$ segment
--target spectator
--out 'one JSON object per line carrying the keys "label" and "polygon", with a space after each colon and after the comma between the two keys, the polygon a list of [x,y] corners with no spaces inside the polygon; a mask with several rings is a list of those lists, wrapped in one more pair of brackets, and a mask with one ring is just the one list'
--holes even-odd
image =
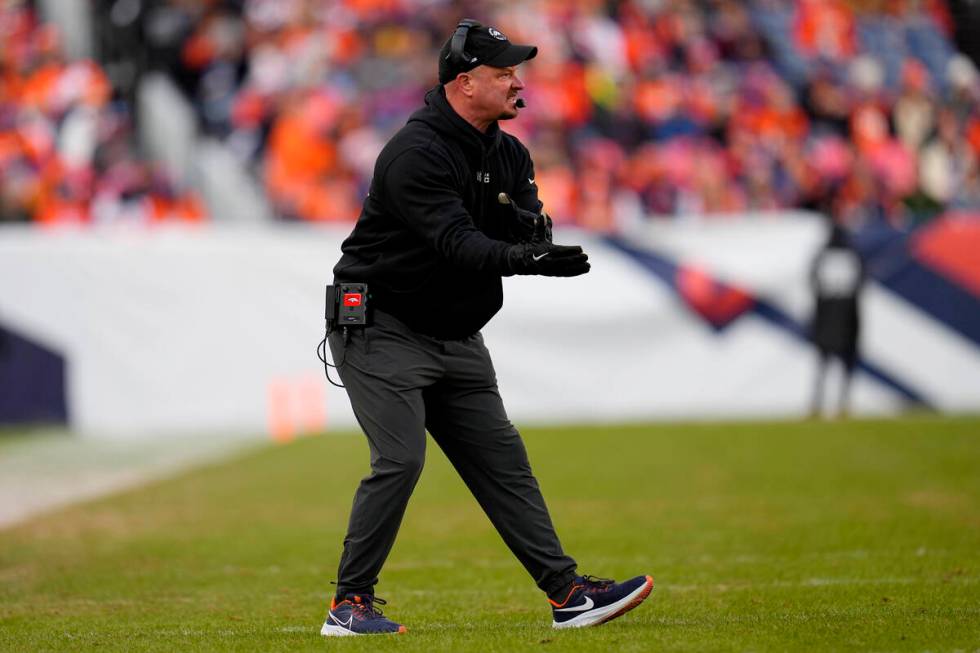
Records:
{"label": "spectator", "polygon": [[67,61],[62,55],[58,31],[52,26],[38,22],[28,3],[15,1],[0,4],[0,135],[0,221],[33,220],[45,226],[90,224],[94,222],[119,221],[146,223],[174,220],[200,220],[205,216],[201,203],[193,194],[178,191],[164,175],[136,157],[128,105],[116,98],[103,67],[91,60]]}
{"label": "spectator", "polygon": [[[841,186],[842,220],[886,220],[899,228],[947,207],[976,203],[975,161],[980,151],[980,86],[972,63],[952,51],[949,14],[940,1],[847,3],[840,0],[683,0],[564,3],[533,0],[519,5],[472,6],[469,11],[496,22],[516,38],[541,42],[543,57],[528,69],[528,109],[517,133],[539,152],[538,184],[555,220],[610,232],[642,215],[666,217],[692,212],[709,214],[817,205],[826,188]],[[371,174],[370,161],[436,77],[430,61],[439,37],[466,7],[443,0],[208,0],[159,0],[142,17],[152,65],[167,68],[187,91],[206,131],[221,137],[256,174],[281,217],[307,221],[353,220]],[[65,92],[48,93],[67,65],[52,58],[51,31],[37,24],[22,2],[6,4],[0,99],[0,165],[6,173],[0,185],[0,206],[8,219],[33,215],[43,193],[54,192],[41,168],[52,152],[66,151],[72,167],[90,157],[92,128],[121,110],[97,65],[72,63]],[[63,188],[56,199],[84,204],[100,192],[93,186],[76,198]],[[117,155],[136,160],[130,149],[110,148]],[[947,108],[957,117],[937,124]],[[90,175],[97,187],[106,167]]]}

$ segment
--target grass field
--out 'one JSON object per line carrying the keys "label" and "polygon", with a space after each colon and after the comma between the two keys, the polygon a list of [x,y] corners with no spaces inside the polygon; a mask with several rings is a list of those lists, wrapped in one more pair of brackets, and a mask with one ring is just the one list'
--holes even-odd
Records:
{"label": "grass field", "polygon": [[427,466],[377,591],[389,601],[387,613],[411,629],[404,636],[323,640],[319,635],[353,491],[367,467],[367,448],[359,434],[327,435],[263,449],[119,496],[45,515],[0,533],[0,649],[19,651],[301,651],[657,651],[980,650],[980,419],[919,417],[893,421],[626,426],[524,431],[529,452],[566,550],[578,559],[581,572],[620,578],[649,572],[657,579],[653,594],[639,609],[601,628],[553,632],[547,604],[499,539],[437,448],[430,446]]}

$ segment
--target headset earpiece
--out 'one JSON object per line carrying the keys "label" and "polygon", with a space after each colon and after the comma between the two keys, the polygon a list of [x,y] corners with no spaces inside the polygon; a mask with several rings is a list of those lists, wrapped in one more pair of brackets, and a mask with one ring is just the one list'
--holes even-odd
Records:
{"label": "headset earpiece", "polygon": [[469,29],[483,26],[480,22],[472,19],[464,19],[459,22],[452,38],[450,51],[447,57],[460,64],[470,64],[475,62],[475,58],[465,52],[465,42]]}

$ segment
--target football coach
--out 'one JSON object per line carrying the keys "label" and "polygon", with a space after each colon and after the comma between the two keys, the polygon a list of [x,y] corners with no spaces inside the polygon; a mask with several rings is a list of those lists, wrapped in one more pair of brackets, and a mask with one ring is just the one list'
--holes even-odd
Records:
{"label": "football coach", "polygon": [[521,437],[505,413],[491,359],[479,330],[502,308],[502,277],[516,275],[572,277],[589,272],[588,258],[581,247],[552,244],[550,219],[542,213],[531,158],[521,141],[500,129],[498,121],[516,118],[523,104],[518,66],[537,55],[537,47],[512,44],[500,30],[464,19],[439,52],[439,85],[426,94],[425,103],[388,142],[377,159],[368,196],[334,270],[334,285],[367,284],[368,324],[349,327],[340,322],[328,335],[328,342],[357,419],[369,442],[371,473],[357,487],[339,565],[337,587],[321,635],[332,636],[406,632],[406,628],[383,615],[374,590],[424,463],[427,430],[449,459],[508,546],[550,601],[555,628],[597,625],[619,616],[646,599],[654,579],[642,575],[621,583],[578,574],[575,561],[563,551],[527,457]]}

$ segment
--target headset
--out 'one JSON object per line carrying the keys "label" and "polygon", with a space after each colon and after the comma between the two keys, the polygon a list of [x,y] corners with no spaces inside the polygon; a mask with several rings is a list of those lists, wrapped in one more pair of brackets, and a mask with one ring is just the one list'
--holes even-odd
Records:
{"label": "headset", "polygon": [[481,22],[471,19],[463,19],[458,24],[455,32],[452,38],[450,51],[446,56],[447,61],[454,61],[468,65],[476,62],[476,58],[469,55],[464,49],[468,31],[472,28],[483,27]]}

